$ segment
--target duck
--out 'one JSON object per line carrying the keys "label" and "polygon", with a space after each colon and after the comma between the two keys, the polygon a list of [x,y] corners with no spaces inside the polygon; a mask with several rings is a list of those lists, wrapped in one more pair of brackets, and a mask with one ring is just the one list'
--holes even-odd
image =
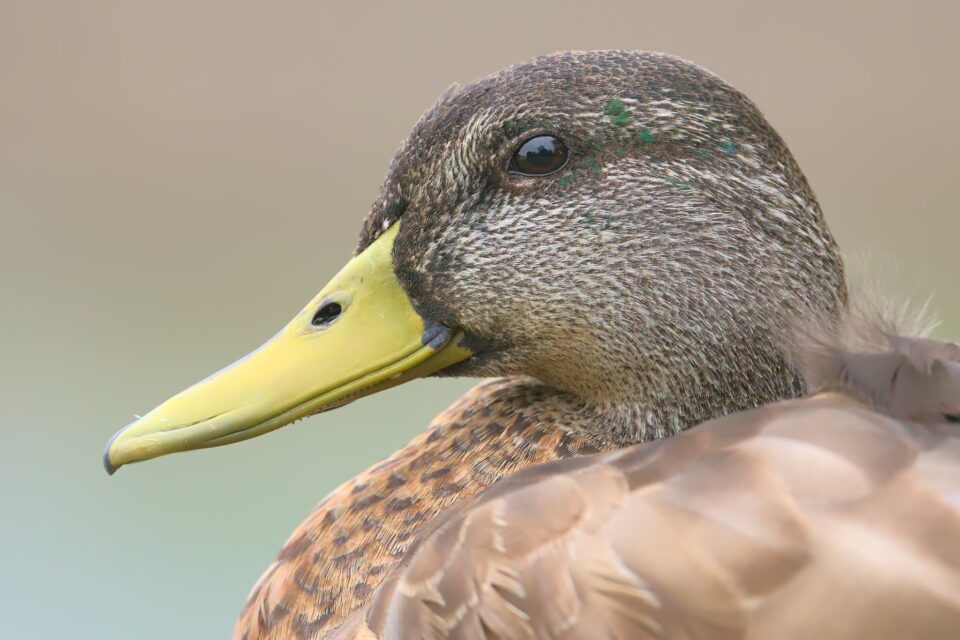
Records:
{"label": "duck", "polygon": [[850,300],[840,252],[815,196],[786,144],[751,100],[705,68],[665,53],[612,50],[558,53],[531,59],[464,86],[454,85],[421,117],[392,159],[381,190],[363,221],[354,257],[277,335],[251,354],[166,401],[112,436],[103,455],[106,471],[172,453],[224,445],[257,436],[419,377],[450,376],[483,378],[406,446],[331,492],[298,527],[252,589],[233,633],[237,639],[540,638],[960,638],[960,349]]}

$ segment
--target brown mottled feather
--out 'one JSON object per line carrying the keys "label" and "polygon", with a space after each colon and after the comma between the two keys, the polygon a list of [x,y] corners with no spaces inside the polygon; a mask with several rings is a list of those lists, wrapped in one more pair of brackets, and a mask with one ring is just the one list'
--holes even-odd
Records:
{"label": "brown mottled feather", "polygon": [[[331,493],[291,535],[278,557],[253,588],[235,629],[236,637],[246,640],[256,638],[306,639],[319,637],[369,600],[374,590],[402,559],[416,537],[445,509],[491,485],[494,481],[524,468],[563,457],[615,448],[600,435],[575,431],[547,409],[553,390],[532,382],[520,383],[516,380],[491,380],[477,386],[434,420],[429,429],[402,449]],[[538,414],[532,417],[523,407],[538,406]]]}
{"label": "brown mottled feather", "polygon": [[[449,515],[414,554],[400,574],[384,584],[367,608],[334,637],[417,638],[681,638],[716,640],[730,638],[960,638],[960,427],[953,423],[960,412],[960,353],[954,344],[894,337],[885,351],[868,354],[835,349],[820,354],[845,366],[821,381],[834,389],[802,400],[786,401],[712,421],[674,438],[604,454],[558,462],[519,473],[480,495],[468,508]],[[857,399],[869,390],[870,404]]]}

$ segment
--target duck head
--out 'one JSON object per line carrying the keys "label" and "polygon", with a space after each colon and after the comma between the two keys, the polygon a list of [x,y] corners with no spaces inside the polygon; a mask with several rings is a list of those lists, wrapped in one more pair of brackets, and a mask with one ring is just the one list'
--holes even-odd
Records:
{"label": "duck head", "polygon": [[814,196],[787,147],[752,102],[717,77],[695,65],[668,55],[628,51],[562,53],[538,58],[461,88],[452,86],[418,122],[393,159],[380,194],[363,224],[356,256],[279,334],[252,354],[172,398],[113,436],[103,457],[107,469],[177,451],[225,444],[254,436],[390,386],[424,375],[531,376],[567,399],[581,422],[626,442],[672,433],[709,417],[796,394],[803,386],[777,344],[782,328],[808,309],[835,314],[846,301],[841,259]]}

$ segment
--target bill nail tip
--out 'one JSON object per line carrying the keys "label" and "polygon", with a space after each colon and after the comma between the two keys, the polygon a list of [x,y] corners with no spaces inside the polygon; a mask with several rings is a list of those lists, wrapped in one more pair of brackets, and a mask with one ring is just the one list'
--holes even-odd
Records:
{"label": "bill nail tip", "polygon": [[109,456],[109,452],[105,451],[103,455],[103,465],[106,472],[111,477],[119,469],[121,465],[115,465],[110,461]]}
{"label": "bill nail tip", "polygon": [[102,461],[104,468],[108,475],[112,476],[122,465],[115,465],[110,459],[110,449],[113,443],[118,437],[129,425],[127,425],[119,430],[111,436],[106,445],[103,452]]}

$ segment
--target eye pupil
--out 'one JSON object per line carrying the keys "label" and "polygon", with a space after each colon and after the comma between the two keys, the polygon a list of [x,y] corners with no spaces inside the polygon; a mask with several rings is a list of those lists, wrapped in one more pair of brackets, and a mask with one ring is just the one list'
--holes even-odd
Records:
{"label": "eye pupil", "polygon": [[336,302],[327,302],[320,307],[315,314],[312,320],[312,324],[315,326],[326,326],[335,320],[342,312],[342,306]]}
{"label": "eye pupil", "polygon": [[521,143],[511,159],[509,170],[515,173],[534,176],[540,176],[554,173],[565,165],[568,154],[566,146],[560,139],[550,135],[541,135],[532,137]]}

